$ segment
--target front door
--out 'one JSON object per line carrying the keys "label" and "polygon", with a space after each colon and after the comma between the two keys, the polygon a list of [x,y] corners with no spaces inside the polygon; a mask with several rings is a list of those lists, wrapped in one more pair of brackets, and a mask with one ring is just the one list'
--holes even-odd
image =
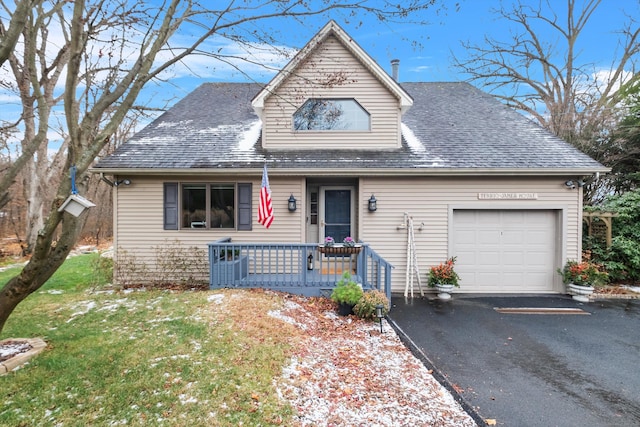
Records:
{"label": "front door", "polygon": [[320,231],[319,235],[321,244],[328,235],[333,237],[336,243],[341,243],[345,237],[350,236],[355,238],[354,233],[354,187],[339,187],[320,187]]}

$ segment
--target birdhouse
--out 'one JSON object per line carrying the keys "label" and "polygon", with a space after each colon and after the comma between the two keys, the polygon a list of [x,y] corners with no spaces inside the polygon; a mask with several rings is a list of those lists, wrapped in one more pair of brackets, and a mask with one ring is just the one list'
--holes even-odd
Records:
{"label": "birdhouse", "polygon": [[65,211],[77,217],[81,214],[87,209],[95,206],[97,206],[90,201],[77,194],[71,194],[65,201],[58,210],[60,212]]}

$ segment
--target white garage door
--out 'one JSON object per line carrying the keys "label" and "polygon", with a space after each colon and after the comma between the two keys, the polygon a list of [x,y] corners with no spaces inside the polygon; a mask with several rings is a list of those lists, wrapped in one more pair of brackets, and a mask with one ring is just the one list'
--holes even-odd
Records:
{"label": "white garage door", "polygon": [[557,211],[549,210],[453,210],[453,245],[452,252],[457,258],[456,268],[461,278],[461,291],[485,293],[521,293],[552,292],[556,281],[558,229]]}

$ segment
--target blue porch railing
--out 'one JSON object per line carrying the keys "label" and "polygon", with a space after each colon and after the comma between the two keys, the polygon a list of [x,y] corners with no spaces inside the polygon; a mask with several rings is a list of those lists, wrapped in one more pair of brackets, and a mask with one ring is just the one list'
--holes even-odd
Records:
{"label": "blue porch railing", "polygon": [[309,296],[329,296],[336,283],[347,270],[355,280],[362,284],[364,289],[374,289],[382,291],[391,298],[391,270],[393,266],[380,256],[367,243],[358,246],[358,253],[348,254],[329,253],[316,244],[300,243],[235,243],[229,238],[224,238],[208,244],[210,272],[209,277],[210,288],[264,288]]}

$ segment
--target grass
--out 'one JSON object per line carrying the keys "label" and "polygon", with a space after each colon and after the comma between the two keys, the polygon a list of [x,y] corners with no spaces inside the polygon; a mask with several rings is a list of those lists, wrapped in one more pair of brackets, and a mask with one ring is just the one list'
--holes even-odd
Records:
{"label": "grass", "polygon": [[[68,260],[44,286],[20,305],[9,320],[0,338],[21,337],[43,337],[49,347],[22,368],[0,378],[0,426],[60,425],[68,426],[145,425],[185,426],[289,425],[293,410],[277,396],[274,379],[280,376],[298,333],[293,327],[274,320],[267,313],[283,304],[277,294],[231,291],[192,292],[148,291],[122,292],[106,289],[96,282],[95,255],[81,255]],[[0,272],[0,283],[4,283],[15,272]]]}

